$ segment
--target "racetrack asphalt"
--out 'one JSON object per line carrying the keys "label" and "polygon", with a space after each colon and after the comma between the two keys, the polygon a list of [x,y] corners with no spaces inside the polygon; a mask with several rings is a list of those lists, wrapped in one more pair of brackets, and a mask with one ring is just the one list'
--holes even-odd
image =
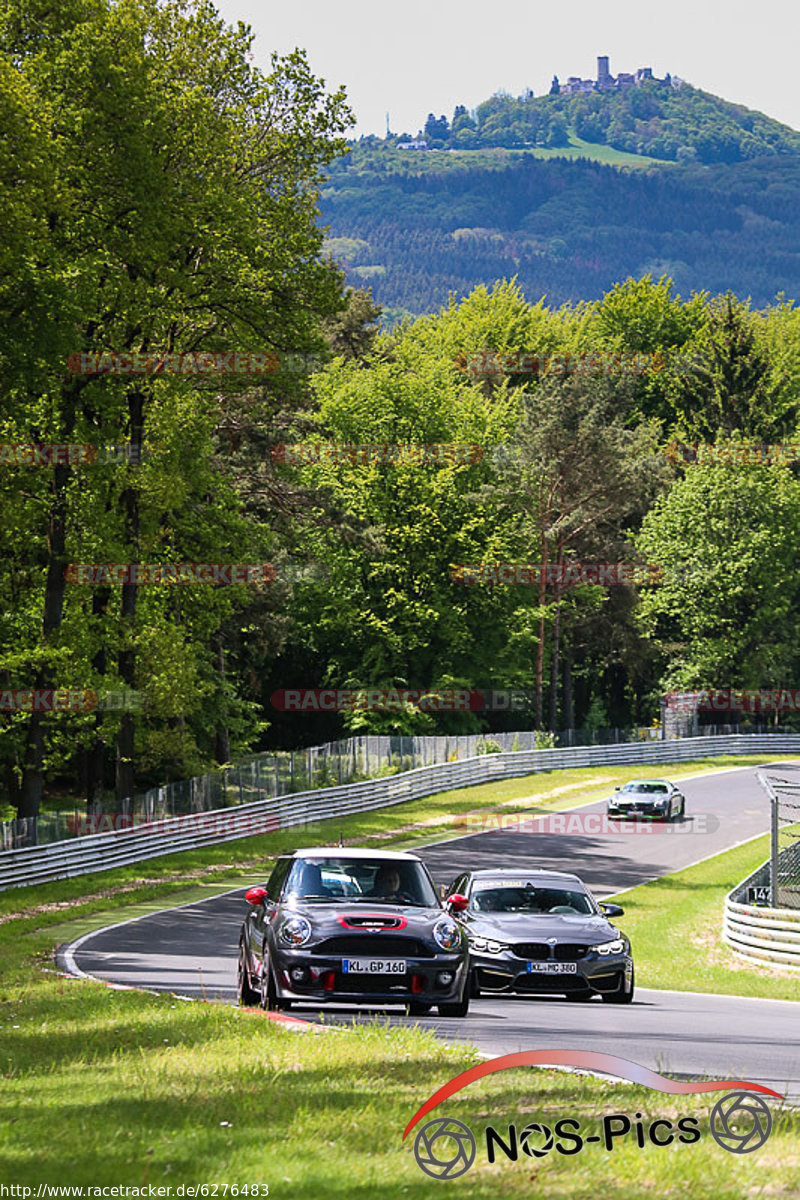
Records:
{"label": "racetrack asphalt", "polygon": [[[392,1023],[416,1022],[450,1039],[471,1042],[489,1057],[529,1049],[588,1049],[617,1055],[652,1068],[686,1077],[738,1078],[764,1084],[800,1102],[800,1006],[795,1002],[637,988],[632,1005],[606,1005],[598,998],[579,1005],[556,997],[482,997],[472,1001],[468,1018],[408,1017],[399,1009],[381,1010]],[[597,831],[597,819],[588,830],[577,830],[574,815],[602,814],[603,803],[568,810],[562,832],[535,831],[536,823],[525,820],[520,828],[477,832],[416,850],[438,883],[449,884],[463,869],[505,866],[527,869],[538,867],[575,871],[599,897],[611,895],[707,858],[769,829],[769,804],[755,777],[755,767],[685,778],[679,785],[687,798],[686,819],[645,833]],[[246,908],[242,890],[105,928],[84,936],[59,956],[68,969],[110,982],[233,1004],[239,931]],[[352,1025],[377,1014],[342,1006],[317,1007],[294,1005],[291,1013],[307,1021]],[[530,813],[542,813],[532,796]],[[542,820],[546,828],[552,826],[552,813]]]}

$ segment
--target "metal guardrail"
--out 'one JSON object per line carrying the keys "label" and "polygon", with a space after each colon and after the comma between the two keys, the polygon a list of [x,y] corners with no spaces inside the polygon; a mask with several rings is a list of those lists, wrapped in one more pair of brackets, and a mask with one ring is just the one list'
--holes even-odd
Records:
{"label": "metal guardrail", "polygon": [[[786,778],[786,772],[797,772],[796,764],[770,765],[758,771],[757,778],[770,799],[770,858],[728,894],[725,901],[723,923],[723,939],[738,956],[755,963],[800,970],[800,907],[797,903],[800,866],[798,855],[800,844],[791,816],[787,817],[785,810],[787,804],[795,811],[800,790],[800,778]],[[757,904],[749,901],[751,889],[758,889],[762,902]],[[791,836],[782,842],[782,826],[791,829]]]}
{"label": "metal guardrail", "polygon": [[728,894],[725,901],[723,924],[723,939],[738,956],[761,965],[773,965],[800,971],[800,909],[776,908],[746,903],[749,887],[769,888],[770,862],[769,860]]}
{"label": "metal guardrail", "polygon": [[398,804],[442,791],[553,770],[608,765],[676,763],[727,754],[800,753],[800,735],[736,735],[547,750],[512,751],[422,767],[397,775],[279,797],[268,796],[238,807],[168,818],[129,829],[120,829],[42,846],[0,852],[0,889],[43,883],[127,865],[159,856],[320,821]]}

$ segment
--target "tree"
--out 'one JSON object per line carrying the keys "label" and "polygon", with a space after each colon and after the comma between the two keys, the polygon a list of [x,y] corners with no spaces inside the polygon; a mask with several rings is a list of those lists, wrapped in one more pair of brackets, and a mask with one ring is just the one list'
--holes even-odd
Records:
{"label": "tree", "polygon": [[[25,367],[37,373],[37,396],[31,400],[17,387],[11,415],[19,440],[40,440],[43,430],[55,441],[119,442],[121,434],[135,449],[146,445],[160,385],[148,377],[112,379],[90,374],[70,377],[62,365],[70,352],[298,348],[311,342],[319,317],[339,308],[339,282],[320,258],[322,236],[316,225],[316,196],[321,168],[345,147],[338,136],[351,120],[341,92],[327,97],[299,52],[274,62],[267,77],[249,63],[252,34],[243,26],[230,30],[206,0],[160,6],[153,0],[71,0],[46,12],[26,1],[0,10],[0,46],[8,94],[28,95],[49,136],[40,148],[48,187],[39,189],[37,220],[48,229],[30,269],[38,290],[30,311],[48,328]],[[41,541],[44,584],[39,594],[43,646],[29,653],[37,689],[53,682],[69,657],[60,643],[65,610],[65,576],[76,477],[72,465],[57,465],[47,481],[46,545]],[[120,550],[128,561],[137,561],[144,539],[141,481],[136,466],[121,466],[107,486],[105,505],[123,515]],[[120,680],[134,686],[140,631],[138,586],[127,582],[108,603],[120,601],[115,652]],[[37,813],[42,792],[46,733],[42,712],[29,715],[18,808],[23,817]],[[128,712],[119,719],[118,792],[130,795],[134,784],[135,720]],[[51,348],[50,363],[42,366],[41,346]],[[75,21],[81,21],[81,39],[74,39]],[[208,391],[196,404],[213,405]],[[27,358],[21,338],[16,358]]]}
{"label": "tree", "polygon": [[431,112],[426,121],[424,128],[425,137],[431,142],[435,141],[440,142],[446,141],[449,135],[449,124],[446,116],[442,115],[437,119]]}
{"label": "tree", "polygon": [[796,636],[800,579],[796,550],[796,532],[800,518],[800,483],[787,467],[700,464],[691,466],[645,517],[636,542],[640,553],[663,570],[660,580],[643,592],[639,616],[642,629],[659,643],[684,645],[671,660],[661,680],[664,688],[777,686],[796,679],[800,667]]}
{"label": "tree", "polygon": [[[561,382],[545,382],[526,400],[524,416],[516,432],[516,451],[499,486],[507,501],[519,514],[518,534],[530,560],[534,553],[540,572],[538,591],[538,631],[534,672],[535,720],[540,729],[544,718],[544,669],[547,624],[552,620],[550,724],[555,729],[564,594],[558,582],[549,600],[547,590],[547,568],[552,564],[562,569],[570,560],[614,562],[624,555],[623,529],[642,516],[668,474],[663,458],[656,450],[657,430],[644,423],[633,429],[627,428],[626,417],[631,405],[630,389],[621,380],[572,376]],[[590,605],[596,603],[598,593],[592,588],[584,593]]]}
{"label": "tree", "polygon": [[727,437],[736,430],[746,437],[770,441],[786,436],[796,426],[796,401],[784,395],[780,380],[775,378],[767,349],[760,336],[755,317],[740,300],[728,293],[710,305],[708,319],[694,341],[685,347],[684,368],[670,377],[668,397],[678,428],[703,441],[714,440],[719,433]]}
{"label": "tree", "polygon": [[568,129],[566,119],[562,112],[556,111],[550,118],[546,144],[550,147],[563,147],[569,145],[569,140]]}

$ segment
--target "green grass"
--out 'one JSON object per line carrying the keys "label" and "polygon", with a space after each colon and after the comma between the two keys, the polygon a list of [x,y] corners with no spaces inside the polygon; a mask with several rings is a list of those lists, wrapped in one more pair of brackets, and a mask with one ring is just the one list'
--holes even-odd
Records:
{"label": "green grass", "polygon": [[483,146],[470,149],[422,152],[387,149],[380,156],[391,159],[393,171],[396,163],[410,172],[450,169],[456,166],[497,166],[516,161],[525,155],[541,159],[572,159],[583,158],[613,166],[639,169],[650,167],[676,167],[674,160],[663,160],[651,156],[635,154],[602,144],[582,140],[571,127],[568,131],[569,145],[561,147],[530,146],[513,148]]}
{"label": "green grass", "polygon": [[769,858],[769,835],[762,836],[706,861],[615,896],[626,910],[619,924],[632,939],[638,986],[779,999],[800,1000],[800,975],[777,967],[757,966],[737,957],[721,938],[724,899],[727,893]]}
{"label": "green grass", "polygon": [[[447,1047],[419,1028],[390,1029],[371,1021],[358,1030],[294,1033],[255,1013],[107,989],[95,984],[39,974],[32,966],[48,957],[49,937],[29,920],[0,931],[6,976],[0,992],[0,1182],[36,1187],[41,1182],[90,1185],[269,1184],[270,1195],[312,1200],[321,1197],[441,1197],[443,1184],[423,1176],[401,1134],[413,1113],[437,1088],[478,1060],[467,1047]],[[644,1089],[560,1073],[516,1070],[473,1084],[440,1110],[479,1130],[576,1116],[585,1134],[601,1131],[602,1114],[617,1112],[665,1118],[697,1114],[704,1134],[699,1145],[638,1149],[632,1136],[609,1154],[596,1144],[573,1159],[557,1155],[488,1166],[483,1146],[465,1185],[474,1197],[543,1197],[565,1200],[683,1194],[686,1187],[697,1200],[756,1197],[768,1170],[771,1195],[797,1195],[800,1120],[787,1111],[778,1114],[772,1140],[756,1155],[737,1157],[715,1147],[707,1134],[707,1114],[716,1097],[677,1099]]]}
{"label": "green grass", "polygon": [[[53,947],[111,919],[191,899],[264,874],[265,858],[308,837],[306,829],[258,838],[41,888],[21,889],[0,895],[0,1183],[100,1185],[269,1184],[270,1195],[302,1200],[327,1196],[359,1200],[441,1197],[446,1184],[423,1175],[401,1133],[412,1115],[434,1090],[478,1060],[469,1047],[448,1047],[420,1028],[390,1029],[373,1020],[355,1031],[294,1032],[255,1013],[106,988],[91,981],[66,980],[51,972]],[[738,1200],[765,1195],[800,1196],[800,1118],[785,1110],[778,1114],[771,1141],[754,1155],[734,1156],[714,1145],[707,1133],[707,1114],[717,1096],[677,1099],[644,1089],[556,1072],[516,1070],[482,1080],[446,1103],[440,1113],[462,1119],[473,1131],[575,1116],[586,1134],[601,1131],[602,1114],[618,1112],[650,1118],[697,1114],[701,1121],[701,1143],[639,1150],[632,1135],[609,1152],[590,1144],[580,1154],[488,1164],[480,1138],[477,1162],[459,1186],[472,1197],[541,1197],[545,1200],[604,1200],[691,1195],[698,1200]],[[447,793],[341,823],[346,836],[402,844],[439,836],[464,812],[567,807],[608,792],[611,785],[642,771],[624,769],[560,772]],[[624,896],[639,961],[656,969],[658,904],[650,899],[663,881]],[[728,883],[698,867],[679,874],[690,877],[673,899],[683,905],[693,885],[705,896]],[[751,844],[725,856],[734,883],[746,873],[758,848]],[[669,768],[672,778],[725,765],[753,765],[750,758]],[[338,837],[339,821],[322,830]]]}

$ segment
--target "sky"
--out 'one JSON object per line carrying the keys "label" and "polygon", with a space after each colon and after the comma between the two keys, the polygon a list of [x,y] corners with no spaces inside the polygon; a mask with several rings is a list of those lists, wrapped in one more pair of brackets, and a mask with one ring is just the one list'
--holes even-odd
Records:
{"label": "sky", "polygon": [[472,108],[502,88],[517,97],[529,87],[538,95],[548,92],[553,74],[596,78],[596,56],[609,55],[612,74],[648,65],[659,78],[669,72],[704,90],[763,112],[800,130],[800,89],[797,85],[800,9],[795,0],[565,0],[494,0],[477,4],[470,0],[411,0],[394,5],[367,0],[216,0],[217,9],[228,22],[245,21],[256,34],[254,52],[257,63],[267,68],[272,50],[282,53],[304,47],[314,74],[325,79],[329,91],[343,83],[358,123],[349,136],[385,133],[387,110],[393,132],[417,133],[430,111],[451,117],[456,103]]}

